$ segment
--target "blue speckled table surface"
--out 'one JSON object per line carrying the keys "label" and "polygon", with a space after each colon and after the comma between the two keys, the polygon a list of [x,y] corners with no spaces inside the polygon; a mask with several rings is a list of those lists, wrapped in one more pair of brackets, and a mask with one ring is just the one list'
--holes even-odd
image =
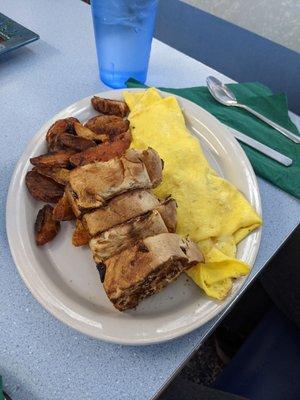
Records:
{"label": "blue speckled table surface", "polygon": [[[5,229],[5,205],[7,192],[13,169],[27,143],[40,126],[61,109],[81,98],[106,89],[104,85],[99,83],[89,6],[79,1],[65,0],[54,2],[50,0],[1,0],[1,12],[40,34],[40,41],[0,58],[0,122],[1,132],[0,141],[1,207],[0,322],[0,374],[4,377],[5,387],[15,400],[51,400],[61,398],[65,400],[85,399],[126,400],[153,398],[191,354],[212,331],[222,315],[196,331],[178,340],[159,345],[144,347],[125,347],[104,343],[85,336],[62,324],[43,309],[27,290],[13,263],[8,246]],[[263,237],[257,260],[249,278],[248,283],[256,276],[299,222],[300,207],[298,201],[259,178],[264,218]],[[213,73],[226,81],[230,80],[214,71],[208,67],[159,42],[154,40],[148,80],[148,84],[181,87],[205,84],[205,77]]]}

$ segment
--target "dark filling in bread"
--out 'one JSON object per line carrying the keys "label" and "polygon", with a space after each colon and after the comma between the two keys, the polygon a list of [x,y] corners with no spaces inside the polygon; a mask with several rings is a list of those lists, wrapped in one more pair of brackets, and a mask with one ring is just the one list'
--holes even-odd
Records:
{"label": "dark filling in bread", "polygon": [[116,308],[122,311],[129,309],[135,308],[141,300],[154,294],[158,292],[166,286],[171,282],[177,279],[180,274],[185,268],[181,261],[177,260],[170,260],[163,265],[160,265],[159,269],[155,270],[150,274],[141,282],[135,286],[130,288],[124,292],[121,296],[115,299],[114,298],[110,298]]}

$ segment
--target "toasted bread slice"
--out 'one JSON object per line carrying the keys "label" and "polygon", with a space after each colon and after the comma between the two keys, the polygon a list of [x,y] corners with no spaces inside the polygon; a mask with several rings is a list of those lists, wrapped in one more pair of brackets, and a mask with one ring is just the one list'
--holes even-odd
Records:
{"label": "toasted bread slice", "polygon": [[160,201],[157,198],[150,190],[134,190],[122,194],[110,200],[106,206],[85,214],[82,216],[82,220],[91,237],[95,236],[113,227],[121,224],[155,209],[160,213],[169,232],[175,232],[177,220],[176,215],[176,203],[173,198],[169,197],[164,200]]}
{"label": "toasted bread slice", "polygon": [[199,250],[197,245],[188,239],[181,238],[179,235],[172,233],[162,233],[155,236],[147,237],[134,246],[125,250],[118,254],[110,258],[103,263],[99,264],[105,272],[102,277],[104,288],[109,299],[118,310],[123,311],[127,309],[135,308],[141,300],[159,291],[179,276],[181,272],[203,260],[203,257]]}
{"label": "toasted bread slice", "polygon": [[163,160],[161,158],[159,163],[158,157],[159,157],[158,153],[151,148],[148,148],[142,152],[142,158],[147,170],[150,179],[152,183],[153,187],[156,187],[161,183],[162,179]]}
{"label": "toasted bread slice", "polygon": [[104,207],[83,215],[82,220],[92,237],[113,227],[145,213],[159,206],[159,201],[151,191],[147,190],[134,190],[122,194],[111,199],[108,204]]}
{"label": "toasted bread slice", "polygon": [[90,240],[90,247],[93,254],[94,261],[97,263],[104,261],[109,258],[134,245],[141,239],[161,233],[168,232],[168,230],[160,214],[156,209],[123,224],[114,227],[98,235]]}
{"label": "toasted bread slice", "polygon": [[175,200],[170,196],[165,199],[161,201],[160,205],[155,208],[159,212],[163,219],[168,229],[168,231],[173,233],[176,231],[177,219],[177,205]]}
{"label": "toasted bread slice", "polygon": [[150,179],[144,160],[145,156],[145,151],[139,151],[132,149],[128,149],[123,157],[119,158],[115,158],[106,162],[97,162],[77,168],[71,171],[69,183],[67,187],[68,198],[76,216],[80,216],[81,214],[93,209],[106,205],[107,201],[116,196],[129,190],[140,189],[148,189],[156,186],[161,179],[162,169],[162,162],[158,154],[152,149],[147,149],[147,156],[149,160],[148,152],[152,152],[153,156],[151,162],[159,164],[159,167],[153,167],[152,170],[156,169],[158,176],[151,175]]}

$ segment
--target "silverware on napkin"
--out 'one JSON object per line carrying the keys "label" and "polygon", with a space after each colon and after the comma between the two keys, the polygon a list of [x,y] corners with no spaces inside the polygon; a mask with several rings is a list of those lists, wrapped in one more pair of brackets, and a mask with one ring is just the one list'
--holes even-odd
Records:
{"label": "silverware on napkin", "polygon": [[289,166],[293,163],[292,159],[269,147],[239,131],[236,130],[224,124],[227,128],[231,131],[235,138],[244,143],[255,149],[265,155],[281,164],[285,166]]}
{"label": "silverware on napkin", "polygon": [[224,84],[219,80],[213,76],[209,76],[206,80],[207,82],[207,86],[212,96],[219,102],[224,105],[228,106],[232,106],[241,108],[251,113],[278,131],[286,137],[296,143],[300,143],[300,136],[298,136],[264,116],[246,105],[239,103],[238,102],[233,92]]}

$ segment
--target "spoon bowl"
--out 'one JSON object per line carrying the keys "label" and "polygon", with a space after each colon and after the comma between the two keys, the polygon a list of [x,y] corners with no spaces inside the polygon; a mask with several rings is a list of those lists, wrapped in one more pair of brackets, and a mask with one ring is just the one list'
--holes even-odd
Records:
{"label": "spoon bowl", "polygon": [[219,80],[213,76],[209,76],[207,79],[207,85],[210,92],[213,97],[218,101],[224,105],[229,106],[236,106],[238,103],[236,98],[233,92],[225,85]]}

